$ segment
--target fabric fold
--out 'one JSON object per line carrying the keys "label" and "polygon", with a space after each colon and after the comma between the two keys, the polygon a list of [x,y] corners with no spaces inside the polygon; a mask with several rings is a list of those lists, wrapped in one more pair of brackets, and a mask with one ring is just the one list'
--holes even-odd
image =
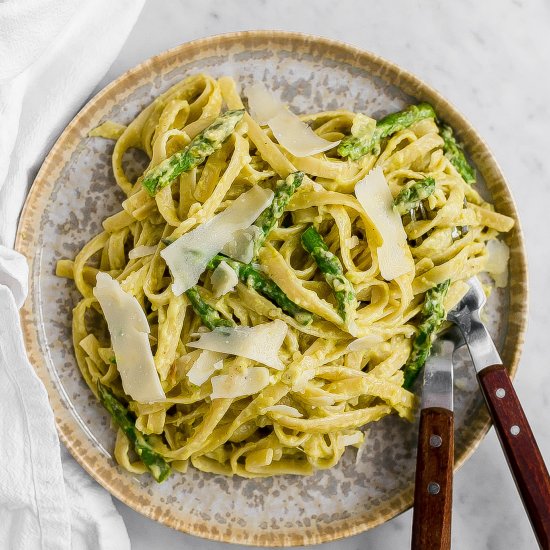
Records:
{"label": "fabric fold", "polygon": [[131,31],[144,4],[144,0],[99,0],[83,3],[66,0],[14,0],[0,3],[0,157],[0,354],[0,464],[0,548],[12,550],[129,550],[130,544],[124,523],[114,506],[110,495],[85,473],[60,445],[46,391],[26,356],[18,312],[28,293],[28,271],[26,259],[12,249],[18,217],[33,179],[46,154],[59,134],[87,99],[115,59]]}

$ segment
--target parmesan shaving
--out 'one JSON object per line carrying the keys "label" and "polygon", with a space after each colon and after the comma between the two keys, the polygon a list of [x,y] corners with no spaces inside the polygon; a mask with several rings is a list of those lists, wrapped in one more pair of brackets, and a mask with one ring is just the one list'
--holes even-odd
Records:
{"label": "parmesan shaving", "polygon": [[356,432],[349,435],[339,435],[339,444],[343,446],[348,446],[362,444],[364,440],[364,434],[361,432]]}
{"label": "parmesan shaving", "polygon": [[254,394],[260,391],[270,383],[270,377],[268,369],[264,367],[249,367],[242,373],[237,373],[215,376],[211,378],[212,388],[211,399],[226,398],[234,398]]}
{"label": "parmesan shaving", "polygon": [[191,368],[187,373],[187,377],[190,382],[195,385],[200,386],[209,379],[215,371],[220,370],[223,366],[223,360],[226,356],[226,354],[207,350],[203,350]]}
{"label": "parmesan shaving", "polygon": [[384,340],[383,336],[379,333],[375,332],[371,332],[370,334],[354,340],[347,346],[347,351],[364,351],[368,350],[374,346],[383,342]]}
{"label": "parmesan shaving", "polygon": [[358,465],[362,460],[362,458],[367,449],[367,446],[368,438],[367,438],[369,430],[364,431],[366,432],[362,432],[364,437],[362,443],[358,449],[356,456],[355,465]]}
{"label": "parmesan shaving", "polygon": [[393,209],[393,199],[381,167],[376,167],[362,180],[355,185],[355,194],[358,200],[383,240],[377,250],[379,269],[383,278],[389,281],[414,270],[414,264],[407,242],[407,237],[403,227],[400,215]]}
{"label": "parmesan shaving", "polygon": [[212,258],[232,239],[235,232],[248,227],[256,220],[259,215],[271,202],[274,195],[272,191],[256,186],[237,198],[230,206],[207,222],[185,234],[165,249],[161,253],[169,268],[174,280],[172,287],[173,295],[178,296],[196,284]]}
{"label": "parmesan shaving", "polygon": [[234,289],[238,282],[238,277],[234,270],[223,260],[215,269],[212,274],[211,280],[214,296],[218,298],[226,294]]}
{"label": "parmesan shaving", "polygon": [[257,225],[252,225],[246,229],[236,231],[230,241],[226,243],[222,249],[222,253],[231,258],[244,263],[249,263],[252,261],[254,252],[254,240],[263,232]]}
{"label": "parmesan shaving", "polygon": [[107,323],[116,360],[116,365],[120,375],[124,391],[134,400],[142,403],[146,403],[164,400],[166,397],[161,385],[148,339],[150,328],[145,314],[136,298],[123,290],[118,282],[106,273],[98,272],[96,279],[97,283],[93,291],[101,307]]}
{"label": "parmesan shaving", "polygon": [[497,239],[488,241],[487,246],[487,259],[485,267],[486,270],[494,281],[497,288],[503,288],[507,286],[508,278],[508,265],[510,254],[510,250],[507,244]]}
{"label": "parmesan shaving", "polygon": [[262,83],[256,83],[245,90],[252,116],[261,124],[267,124],[272,131],[274,136],[280,144],[295,157],[306,157],[320,153],[336,147],[341,141],[332,142],[324,139],[319,136],[295,114],[285,108],[283,104],[270,94]]}
{"label": "parmesan shaving", "polygon": [[243,326],[233,327],[218,327],[211,332],[201,333],[197,341],[188,343],[187,347],[205,349],[247,358],[253,360],[277,370],[283,370],[284,366],[278,357],[278,353],[282,345],[288,329],[287,324],[279,319],[274,321],[250,327]]}
{"label": "parmesan shaving", "polygon": [[280,112],[281,108],[285,109],[281,102],[274,97],[267,89],[263,83],[259,82],[247,87],[244,92],[248,100],[249,109],[252,117],[261,125],[267,125],[269,120],[277,115]]}
{"label": "parmesan shaving", "polygon": [[292,391],[300,393],[304,391],[306,387],[308,382],[314,378],[316,373],[315,366],[315,361],[310,357],[306,355],[301,359],[300,368],[291,381],[292,385]]}
{"label": "parmesan shaving", "polygon": [[347,248],[351,250],[360,244],[360,242],[358,236],[354,235],[346,239],[345,243]]}
{"label": "parmesan shaving", "polygon": [[128,255],[129,259],[136,259],[147,256],[152,255],[156,252],[158,246],[148,246],[142,245],[130,250]]}

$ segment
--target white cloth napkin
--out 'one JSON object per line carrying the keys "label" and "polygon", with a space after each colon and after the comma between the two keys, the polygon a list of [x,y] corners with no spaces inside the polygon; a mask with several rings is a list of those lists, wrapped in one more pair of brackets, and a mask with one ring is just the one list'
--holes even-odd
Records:
{"label": "white cloth napkin", "polygon": [[60,447],[45,389],[27,359],[21,334],[18,310],[26,298],[28,270],[25,258],[12,250],[18,216],[32,180],[45,155],[63,128],[83,104],[121,49],[143,6],[144,0],[95,0],[91,2],[77,2],[73,0],[11,0],[0,4],[0,353],[0,549],[5,550],[128,550],[130,545],[125,526],[109,495],[90,478]]}

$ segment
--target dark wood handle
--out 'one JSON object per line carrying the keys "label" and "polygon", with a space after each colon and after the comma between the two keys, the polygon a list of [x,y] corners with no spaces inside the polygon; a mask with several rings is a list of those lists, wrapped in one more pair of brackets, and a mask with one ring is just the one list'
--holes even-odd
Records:
{"label": "dark wood handle", "polygon": [[550,550],[550,479],[547,469],[524,412],[505,368],[501,364],[485,368],[477,374],[497,433],[540,547],[546,550]]}
{"label": "dark wood handle", "polygon": [[412,541],[411,550],[450,550],[451,540],[452,481],[454,460],[454,417],[452,411],[441,408],[430,408],[421,410],[418,444],[413,518]]}

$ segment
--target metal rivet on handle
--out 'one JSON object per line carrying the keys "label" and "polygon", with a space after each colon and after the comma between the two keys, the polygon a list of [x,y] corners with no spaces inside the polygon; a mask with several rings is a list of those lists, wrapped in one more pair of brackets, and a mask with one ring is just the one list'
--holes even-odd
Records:
{"label": "metal rivet on handle", "polygon": [[517,436],[520,432],[520,428],[518,425],[514,425],[510,428],[510,432],[513,436]]}
{"label": "metal rivet on handle", "polygon": [[437,495],[440,491],[440,486],[438,483],[434,482],[430,482],[428,485],[428,493],[432,495]]}
{"label": "metal rivet on handle", "polygon": [[505,397],[506,393],[506,391],[502,388],[498,388],[495,393],[497,397],[501,399]]}
{"label": "metal rivet on handle", "polygon": [[437,448],[441,446],[442,444],[442,438],[438,435],[433,434],[433,435],[430,436],[429,443],[431,447]]}

